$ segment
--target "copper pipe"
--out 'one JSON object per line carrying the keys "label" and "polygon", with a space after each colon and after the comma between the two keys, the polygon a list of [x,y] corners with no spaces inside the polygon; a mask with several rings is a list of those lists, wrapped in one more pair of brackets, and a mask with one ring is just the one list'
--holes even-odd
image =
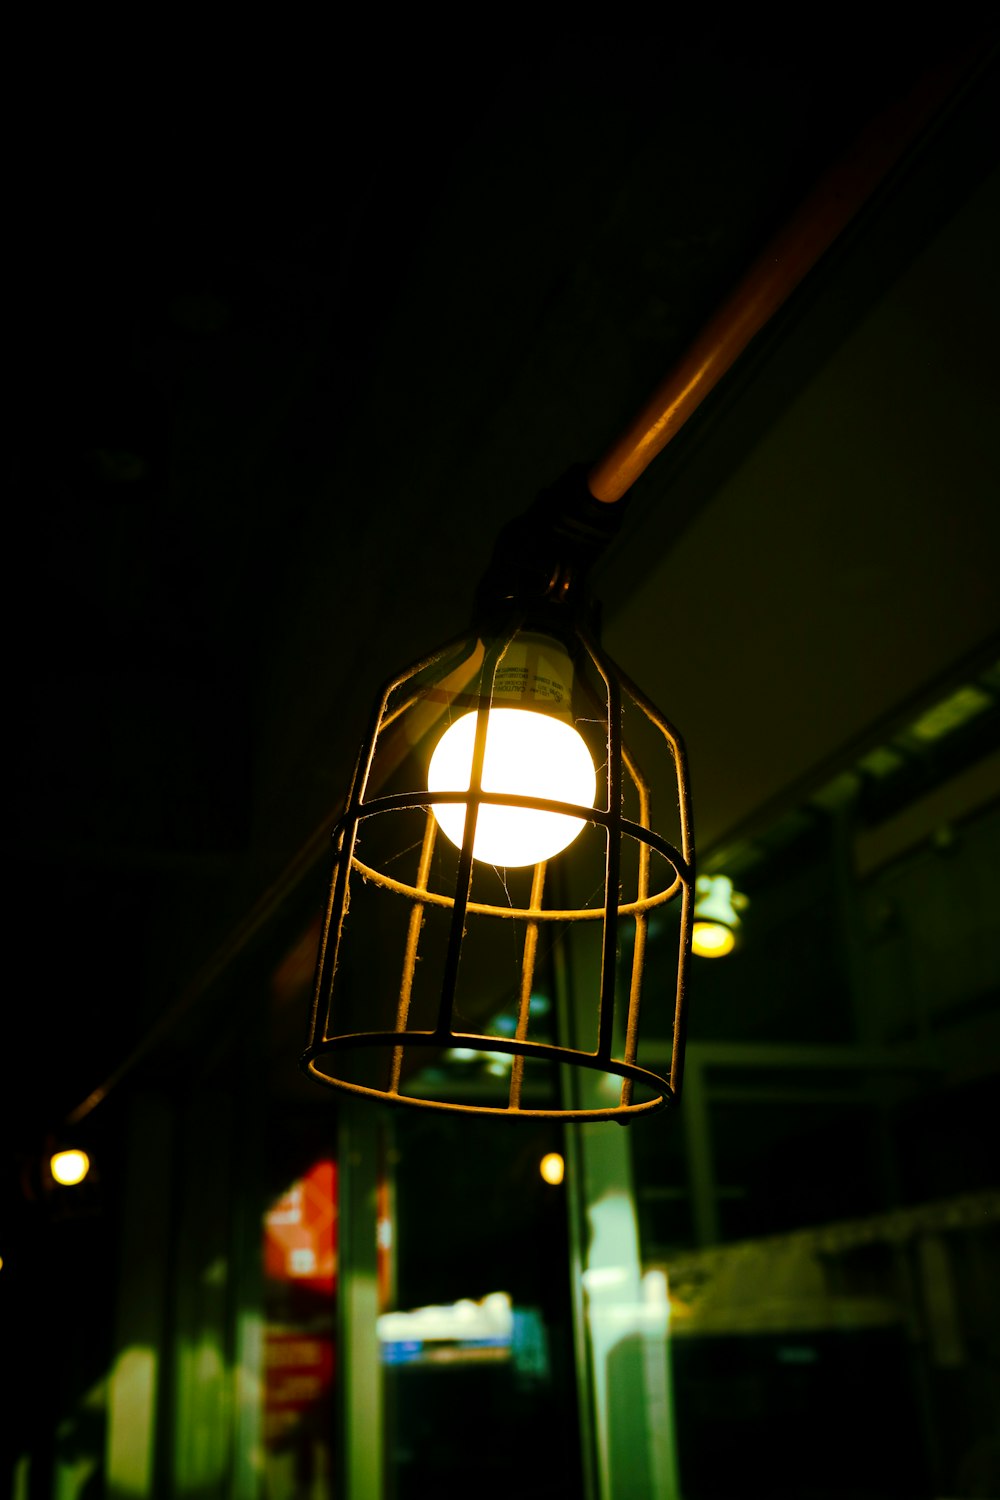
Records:
{"label": "copper pipe", "polygon": [[597,501],[616,503],[669,442],[868,201],[969,73],[975,53],[949,61],[922,76],[907,93],[867,126],[844,156],[824,175],[783,228],[775,236],[620,437],[588,473],[588,487]]}

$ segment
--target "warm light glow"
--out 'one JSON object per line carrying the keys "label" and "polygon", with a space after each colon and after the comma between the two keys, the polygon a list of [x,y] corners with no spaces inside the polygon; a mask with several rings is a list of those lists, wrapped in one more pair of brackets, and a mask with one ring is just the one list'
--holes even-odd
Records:
{"label": "warm light glow", "polygon": [[471,1341],[478,1343],[510,1342],[513,1334],[513,1314],[511,1296],[505,1292],[492,1292],[477,1301],[463,1297],[450,1304],[430,1305],[407,1311],[388,1311],[377,1317],[378,1340],[383,1344],[401,1342],[412,1344],[440,1341],[450,1344]]}
{"label": "warm light glow", "polygon": [[85,1152],[75,1149],[57,1152],[51,1159],[50,1168],[53,1179],[61,1185],[74,1185],[82,1182],[87,1175],[90,1165],[89,1158]]}
{"label": "warm light glow", "polygon": [[709,957],[727,956],[734,949],[736,940],[732,929],[720,923],[701,921],[694,922],[692,934],[692,951],[700,956]]}
{"label": "warm light glow", "polygon": [[108,1424],[112,1439],[108,1445],[107,1489],[109,1493],[136,1497],[151,1494],[155,1441],[152,1415],[158,1393],[158,1355],[153,1349],[131,1345],[118,1354],[111,1372],[108,1393]]}
{"label": "warm light glow", "polygon": [[564,1176],[564,1158],[558,1153],[547,1153],[540,1162],[540,1172],[543,1179],[551,1185],[558,1185],[562,1183]]}
{"label": "warm light glow", "polygon": [[736,948],[741,927],[739,912],[747,907],[748,901],[744,895],[734,890],[732,880],[725,874],[697,876],[692,939],[692,951],[699,956],[713,958],[726,956]]}
{"label": "warm light glow", "polygon": [[[596,794],[596,772],[585,742],[573,725],[551,715],[522,709],[493,708],[489,716],[482,785],[484,791],[533,796],[593,807]],[[503,867],[529,866],[552,857],[570,844],[585,825],[581,818],[529,809],[481,805],[472,854],[477,860]],[[429,791],[467,791],[470,783],[477,714],[471,711],[454,722],[441,738],[431,759],[427,781]],[[464,805],[433,805],[434,816],[449,839],[460,848],[465,828]]]}

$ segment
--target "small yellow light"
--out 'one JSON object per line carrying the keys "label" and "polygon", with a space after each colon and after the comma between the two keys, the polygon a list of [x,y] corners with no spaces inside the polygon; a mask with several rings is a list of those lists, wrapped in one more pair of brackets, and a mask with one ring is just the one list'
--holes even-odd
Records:
{"label": "small yellow light", "polygon": [[50,1168],[53,1179],[61,1185],[75,1185],[83,1181],[87,1175],[90,1167],[89,1157],[84,1151],[76,1149],[59,1151],[51,1157]]}
{"label": "small yellow light", "polygon": [[548,1153],[542,1158],[539,1169],[543,1179],[551,1185],[558,1185],[563,1182],[565,1168],[563,1157],[558,1153]]}
{"label": "small yellow light", "polygon": [[692,951],[699,956],[708,957],[718,957],[725,956],[734,950],[736,940],[735,935],[731,928],[717,922],[695,921],[692,933]]}

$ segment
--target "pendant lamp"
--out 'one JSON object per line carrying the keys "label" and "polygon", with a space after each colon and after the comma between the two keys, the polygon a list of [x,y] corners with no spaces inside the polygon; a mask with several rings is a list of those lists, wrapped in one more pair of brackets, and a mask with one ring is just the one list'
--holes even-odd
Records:
{"label": "pendant lamp", "polygon": [[[622,498],[807,276],[959,87],[974,59],[959,56],[921,78],[903,106],[893,101],[831,167],[762,251],[610,449],[589,471],[573,470],[501,534],[468,634],[396,676],[380,695],[335,838],[334,870],[319,951],[309,1039],[301,1066],[325,1085],[387,1101],[513,1117],[624,1121],[677,1102],[682,1074],[686,975],[691,950],[695,873],[685,755],[678,732],[603,652],[586,574],[620,521]],[[655,922],[677,938],[671,1017],[656,1016],[659,1033],[672,1035],[670,1066],[663,1077],[640,1065],[639,1018],[647,934]],[[438,1064],[485,1056],[506,1082],[501,1103],[460,1096]],[[541,766],[543,740],[563,746],[556,770],[535,780],[504,768],[503,741],[520,744],[523,766]],[[530,1081],[539,1068],[558,1074],[556,1099],[537,1104]],[[540,976],[547,970],[546,984],[570,996],[554,1034]],[[597,1105],[597,1093],[567,1083],[582,1073],[616,1087],[616,1097]],[[539,838],[523,866],[510,843],[516,823]],[[537,743],[512,714],[545,715],[562,729],[539,730]],[[567,932],[587,935],[560,969],[555,957]],[[652,773],[657,750],[666,752],[666,776]],[[589,757],[597,786],[591,804]]]}
{"label": "pendant lamp", "polygon": [[[334,868],[319,949],[309,1039],[300,1064],[309,1076],[332,1088],[386,1102],[506,1118],[627,1121],[677,1102],[681,1083],[685,993],[694,896],[693,846],[684,750],[678,733],[603,651],[587,574],[619,524],[621,508],[596,502],[580,469],[574,469],[503,531],[479,591],[468,632],[397,674],[380,692],[334,841]],[[649,923],[659,920],[677,947],[669,995],[656,995],[658,1031],[674,1038],[669,1069],[662,1074],[641,1064],[639,1015]],[[461,1086],[471,1060],[493,1088]],[[561,986],[572,1002],[553,1006],[552,990]],[[585,1069],[590,1088],[573,1087],[572,1074]],[[571,926],[585,941],[567,946]]]}
{"label": "pendant lamp", "polygon": [[740,914],[748,904],[746,896],[734,889],[732,880],[723,874],[697,876],[693,917],[692,951],[699,956],[711,958],[727,956],[739,946],[742,926]]}

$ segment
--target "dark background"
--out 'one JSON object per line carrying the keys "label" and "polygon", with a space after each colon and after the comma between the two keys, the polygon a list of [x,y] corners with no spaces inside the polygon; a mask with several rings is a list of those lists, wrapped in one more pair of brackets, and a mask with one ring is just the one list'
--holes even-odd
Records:
{"label": "dark background", "polygon": [[[930,78],[949,78],[912,193],[852,263],[833,253],[631,495],[623,536],[601,577],[611,638],[653,697],[673,689],[668,657],[705,648],[702,626],[671,615],[672,578],[657,572],[734,463],[923,243],[995,167],[995,39],[949,12],[930,35],[888,28],[807,38],[685,16],[662,34],[549,41],[489,33],[480,38],[345,34],[322,48],[306,33],[268,55],[266,38],[64,35],[57,52],[34,38],[21,48],[7,186],[9,416],[5,606],[6,992],[1,1127],[12,1174],[137,1053],[148,1063],[212,1006],[213,985],[278,911],[307,918],[326,849],[376,683],[462,625],[498,528],[568,467],[600,457],[813,184],[871,122]],[[927,650],[925,629],[898,616],[894,687],[880,658],[840,649],[845,615],[835,602],[812,623],[843,671],[836,694],[859,712],[817,727],[805,687],[767,731],[785,750],[766,786],[728,750],[693,761],[703,849],[712,850],[883,714],[935,689],[947,663]],[[955,619],[958,646],[984,654],[999,622],[957,576],[944,600],[907,600],[906,607]],[[773,596],[731,624],[746,653],[768,653],[768,620],[789,623],[789,604]],[[683,705],[675,713],[695,747],[718,726],[713,693]],[[849,290],[816,320],[817,295],[841,265]],[[783,368],[771,357],[813,315],[809,340]],[[838,525],[866,527],[865,500],[845,495]],[[759,564],[742,539],[728,564],[751,581]],[[639,596],[663,605],[638,633]],[[812,597],[831,599],[821,572],[806,584]],[[719,583],[705,579],[701,596],[718,608]],[[774,560],[776,536],[761,531],[760,552]],[[985,334],[967,308],[970,348]]]}

